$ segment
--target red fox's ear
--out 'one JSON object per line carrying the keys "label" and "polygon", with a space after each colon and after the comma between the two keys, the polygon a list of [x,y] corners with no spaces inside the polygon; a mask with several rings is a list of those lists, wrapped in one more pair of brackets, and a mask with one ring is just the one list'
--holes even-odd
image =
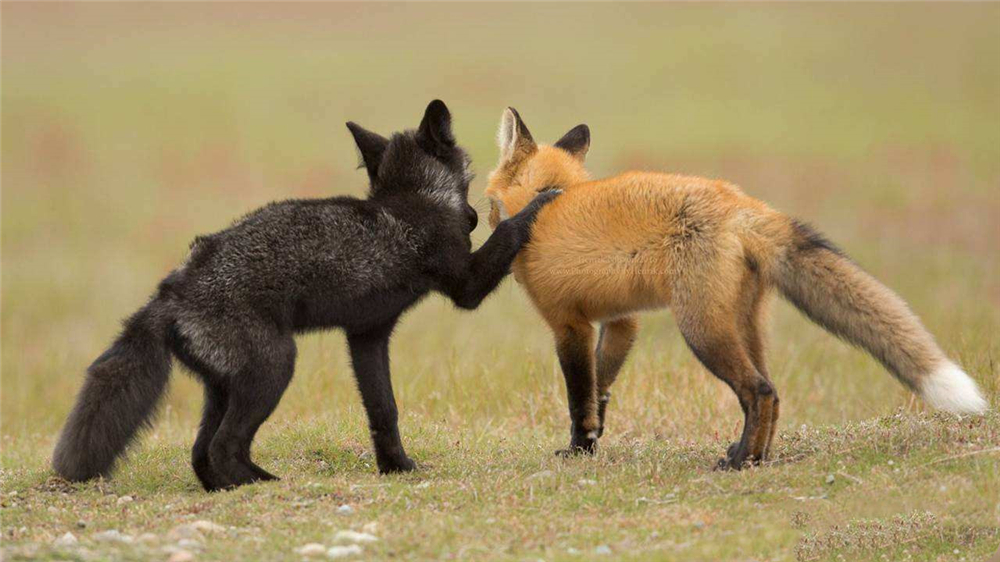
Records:
{"label": "red fox's ear", "polygon": [[590,143],[590,132],[589,127],[585,124],[581,124],[572,129],[553,145],[568,152],[579,160],[583,161],[589,149]]}
{"label": "red fox's ear", "polygon": [[517,112],[514,108],[508,107],[504,112],[502,116],[497,139],[501,154],[500,158],[501,162],[509,160],[516,153],[530,154],[538,148],[529,131]]}

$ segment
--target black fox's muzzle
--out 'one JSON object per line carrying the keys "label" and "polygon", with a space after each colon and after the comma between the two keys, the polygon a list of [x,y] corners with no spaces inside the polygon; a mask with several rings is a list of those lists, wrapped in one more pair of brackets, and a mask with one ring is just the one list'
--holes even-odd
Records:
{"label": "black fox's muzzle", "polygon": [[469,226],[468,231],[471,233],[477,227],[478,223],[478,215],[475,209],[467,204],[466,212],[467,218],[469,222]]}

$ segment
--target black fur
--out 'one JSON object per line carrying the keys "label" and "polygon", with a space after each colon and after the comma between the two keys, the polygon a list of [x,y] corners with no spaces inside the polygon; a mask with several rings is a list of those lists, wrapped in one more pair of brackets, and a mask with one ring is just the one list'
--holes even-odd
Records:
{"label": "black fur", "polygon": [[388,341],[399,316],[430,291],[442,292],[461,308],[474,309],[505,277],[513,259],[526,240],[536,212],[559,192],[542,193],[524,211],[502,223],[480,249],[472,253],[469,234],[476,223],[476,213],[468,204],[468,157],[454,142],[450,114],[442,101],[431,102],[418,129],[386,138],[349,123],[371,181],[370,196],[364,200],[345,197],[272,203],[243,217],[226,230],[194,240],[188,262],[167,276],[150,302],[126,321],[123,332],[109,350],[92,365],[54,453],[53,466],[62,477],[78,481],[109,474],[116,459],[150,419],[167,380],[173,354],[206,385],[203,418],[192,453],[193,469],[207,491],[276,478],[250,461],[250,449],[255,433],[275,408],[292,377],[296,352],[294,333],[338,327],[346,331],[356,378],[368,416],[379,470],[384,473],[414,469],[401,444],[389,370]]}
{"label": "black fur", "polygon": [[826,250],[841,256],[846,257],[844,253],[833,243],[807,223],[797,220],[792,220],[793,228],[797,237],[795,243],[797,251],[806,252],[818,249]]}
{"label": "black fur", "polygon": [[590,132],[589,127],[585,124],[581,124],[572,129],[556,142],[554,146],[562,149],[574,155],[585,155],[589,149],[590,143]]}
{"label": "black fur", "polygon": [[512,107],[507,108],[512,112],[515,118],[516,123],[518,130],[518,135],[522,141],[529,141],[534,142],[531,134],[526,125],[521,118],[517,110]]}

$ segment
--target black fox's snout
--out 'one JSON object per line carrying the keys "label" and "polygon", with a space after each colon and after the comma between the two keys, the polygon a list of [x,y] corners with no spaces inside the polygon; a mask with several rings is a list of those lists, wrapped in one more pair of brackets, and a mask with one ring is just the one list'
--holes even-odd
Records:
{"label": "black fox's snout", "polygon": [[469,223],[468,232],[474,231],[478,224],[478,214],[475,209],[471,206],[467,205],[466,210],[466,216]]}

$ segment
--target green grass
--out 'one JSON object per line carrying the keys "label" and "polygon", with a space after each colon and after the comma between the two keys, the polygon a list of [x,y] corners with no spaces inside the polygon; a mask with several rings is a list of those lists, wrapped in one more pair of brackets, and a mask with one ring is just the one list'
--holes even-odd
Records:
{"label": "green grass", "polygon": [[[405,317],[392,343],[393,373],[405,445],[422,468],[410,476],[378,478],[341,333],[301,337],[295,380],[256,443],[255,458],[284,480],[209,496],[200,490],[187,462],[201,403],[199,386],[178,370],[157,424],[110,481],[71,486],[52,477],[47,458],[88,363],[107,346],[121,319],[141,304],[161,278],[183,258],[189,241],[272,199],[363,193],[365,182],[343,122],[353,119],[381,133],[415,125],[427,100],[441,96],[455,113],[457,138],[472,154],[479,177],[471,189],[476,202],[496,153],[492,138],[503,106],[516,106],[539,140],[552,140],[581,121],[593,128],[590,167],[597,176],[628,168],[662,169],[725,178],[795,216],[809,220],[910,303],[945,349],[977,379],[993,405],[1000,403],[1000,256],[995,245],[1000,221],[1000,5],[294,5],[34,5],[2,4],[2,310],[0,314],[0,525],[3,559],[166,559],[177,541],[168,531],[185,522],[207,520],[225,526],[189,547],[199,560],[298,558],[293,549],[313,541],[332,547],[335,531],[368,529],[381,538],[356,559],[561,560],[983,560],[1000,545],[1000,414],[962,421],[931,413],[871,360],[808,323],[784,303],[775,302],[769,361],[783,404],[775,462],[733,475],[709,470],[739,430],[738,406],[731,392],[696,363],[665,312],[645,315],[639,342],[615,388],[607,433],[596,458],[562,460],[551,454],[569,438],[565,397],[549,334],[512,280],[473,314],[457,312],[441,297],[432,296]],[[129,544],[97,542],[96,534],[111,529],[156,538]],[[75,547],[57,548],[52,541],[68,531],[80,538]]]}

